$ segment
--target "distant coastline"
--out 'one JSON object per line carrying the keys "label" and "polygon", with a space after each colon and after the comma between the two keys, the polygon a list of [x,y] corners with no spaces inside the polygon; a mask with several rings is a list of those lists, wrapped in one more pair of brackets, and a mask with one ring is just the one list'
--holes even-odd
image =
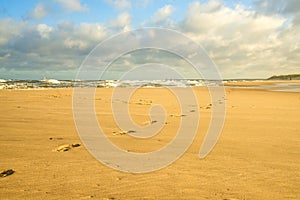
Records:
{"label": "distant coastline", "polygon": [[275,75],[267,79],[268,80],[300,80],[300,74],[291,74],[287,75]]}

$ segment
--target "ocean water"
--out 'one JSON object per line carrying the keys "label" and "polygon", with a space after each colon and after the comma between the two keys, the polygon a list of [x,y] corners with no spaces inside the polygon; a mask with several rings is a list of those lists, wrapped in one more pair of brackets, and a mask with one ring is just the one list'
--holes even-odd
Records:
{"label": "ocean water", "polygon": [[141,87],[145,88],[168,87],[178,87],[183,88],[188,87],[192,87],[215,86],[223,84],[221,81],[215,81],[193,80],[96,80],[98,81],[90,80],[86,80],[82,81],[78,80],[57,80],[53,79],[41,80],[6,80],[0,79],[0,89],[30,89],[53,88],[61,88],[84,87],[92,87],[103,88],[126,87]]}
{"label": "ocean water", "polygon": [[[253,81],[263,81],[261,80],[226,80],[222,81],[204,80],[146,80],[57,80],[53,79],[33,80],[8,80],[0,79],[0,89],[32,89],[55,88],[69,88],[78,87],[101,88],[105,88],[124,87],[122,88],[131,87],[153,88],[166,87],[178,87],[180,88],[193,87],[222,86],[224,84],[228,82]],[[287,82],[283,83],[278,83],[271,85],[245,86],[225,86],[228,87],[252,88],[263,89],[272,91],[285,92],[300,92],[300,82]]]}

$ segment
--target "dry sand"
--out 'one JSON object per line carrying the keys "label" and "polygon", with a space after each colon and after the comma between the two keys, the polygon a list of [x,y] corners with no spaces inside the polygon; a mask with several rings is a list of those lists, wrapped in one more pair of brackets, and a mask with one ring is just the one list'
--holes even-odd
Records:
{"label": "dry sand", "polygon": [[[211,113],[206,107],[211,102],[206,89],[195,89],[198,96],[201,116],[199,130],[193,143],[185,154],[170,166],[155,172],[143,174],[132,174],[116,171],[102,164],[91,156],[84,146],[76,147],[64,152],[52,151],[60,145],[81,143],[73,120],[72,109],[72,89],[20,90],[0,90],[0,170],[12,169],[16,172],[9,176],[0,178],[0,199],[158,199],[300,199],[300,93],[274,92],[255,89],[227,88],[226,106],[227,110],[226,120],[222,134],[217,144],[211,153],[203,161],[198,158],[199,149],[209,125]],[[169,115],[180,115],[179,107],[173,95],[165,89],[141,89],[134,94],[129,105],[133,120],[137,123],[142,125],[149,121],[148,110],[151,103],[158,103],[163,104],[168,114],[167,123],[159,135],[147,140],[132,139],[127,134],[118,134],[120,131],[114,122],[109,105],[112,89],[99,89],[95,98],[97,115],[100,123],[107,136],[116,144],[129,151],[140,152],[152,151],[163,146],[173,138],[179,126],[180,117],[173,117]]]}

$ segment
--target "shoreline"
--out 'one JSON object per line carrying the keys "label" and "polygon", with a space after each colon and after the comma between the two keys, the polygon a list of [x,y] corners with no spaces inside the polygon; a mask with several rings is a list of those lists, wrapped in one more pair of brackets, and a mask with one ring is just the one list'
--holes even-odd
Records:
{"label": "shoreline", "polygon": [[[233,81],[225,82],[219,87],[224,87],[225,91],[227,89],[238,89],[257,90],[261,90],[273,92],[295,93],[299,93],[300,91],[300,80],[294,81],[296,80],[280,81],[267,80],[265,81]],[[129,86],[127,87],[90,87],[93,88],[97,89],[106,88],[129,88],[134,89],[143,88],[147,89],[164,88],[169,88],[173,89],[180,88],[204,89],[210,87],[208,86],[198,86],[178,87],[174,86],[168,87],[169,86],[162,87],[164,86],[152,87],[134,87]],[[0,89],[0,91],[5,90],[11,91],[16,90],[46,90],[57,89],[61,90],[66,89],[71,89],[73,90],[81,87],[39,87],[35,88],[18,88]]]}

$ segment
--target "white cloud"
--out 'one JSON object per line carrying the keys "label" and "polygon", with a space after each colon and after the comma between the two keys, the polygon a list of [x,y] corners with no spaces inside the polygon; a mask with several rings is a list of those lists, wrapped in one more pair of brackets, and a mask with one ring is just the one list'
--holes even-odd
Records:
{"label": "white cloud", "polygon": [[174,8],[173,9],[172,5],[165,5],[164,7],[160,8],[157,12],[153,14],[152,19],[153,22],[156,23],[162,22],[166,20],[172,15]]}
{"label": "white cloud", "polygon": [[285,14],[300,13],[300,7],[299,0],[256,0],[255,3],[256,8],[258,11],[270,14]]}
{"label": "white cloud", "polygon": [[13,19],[8,18],[6,19],[0,19],[0,46],[5,45],[6,45],[12,40],[19,37],[22,37],[22,30],[26,25],[28,23],[13,20]]}
{"label": "white cloud", "polygon": [[267,77],[275,73],[279,74],[288,72],[292,73],[300,70],[295,67],[300,65],[300,60],[295,59],[299,53],[299,42],[296,46],[294,42],[299,40],[299,36],[297,40],[297,29],[294,25],[290,26],[286,25],[289,19],[277,14],[272,15],[268,15],[251,10],[247,10],[245,7],[238,5],[234,8],[227,7],[219,1],[212,0],[205,3],[194,2],[190,5],[186,16],[181,25],[181,30],[198,42],[203,45],[220,69],[224,77]]}
{"label": "white cloud", "polygon": [[48,39],[49,38],[49,34],[53,31],[53,28],[45,24],[38,24],[37,26],[37,30],[42,38],[44,39]]}
{"label": "white cloud", "polygon": [[131,30],[131,25],[130,27],[131,20],[131,16],[126,12],[119,14],[116,19],[111,21],[109,24],[110,27],[114,29],[117,29],[117,31],[121,30],[122,31],[127,31]]}
{"label": "white cloud", "polygon": [[12,55],[10,53],[6,53],[2,56],[0,56],[0,61],[4,59],[8,58]]}
{"label": "white cloud", "polygon": [[88,53],[92,49],[107,36],[106,30],[101,24],[95,23],[86,23],[76,24],[69,22],[62,22],[54,26],[50,26],[45,24],[32,24],[27,21],[21,21],[10,19],[6,19],[4,20],[0,20],[0,46],[1,68],[20,71],[25,70],[51,70],[49,71],[57,70],[76,69]]}
{"label": "white cloud", "polygon": [[41,19],[46,16],[49,12],[49,10],[46,5],[45,5],[42,3],[38,3],[34,9],[30,12],[28,17],[36,19]]}
{"label": "white cloud", "polygon": [[82,5],[80,1],[81,0],[53,0],[59,3],[67,12],[80,12],[87,11],[89,9],[87,5]]}
{"label": "white cloud", "polygon": [[79,25],[80,35],[84,38],[90,38],[94,41],[99,41],[103,40],[106,36],[106,34],[105,30],[103,26],[97,23],[89,24],[91,23],[82,23]]}
{"label": "white cloud", "polygon": [[64,40],[64,44],[67,48],[74,49],[85,50],[88,46],[87,42],[86,42],[82,40],[69,37],[70,38],[68,38]]}

